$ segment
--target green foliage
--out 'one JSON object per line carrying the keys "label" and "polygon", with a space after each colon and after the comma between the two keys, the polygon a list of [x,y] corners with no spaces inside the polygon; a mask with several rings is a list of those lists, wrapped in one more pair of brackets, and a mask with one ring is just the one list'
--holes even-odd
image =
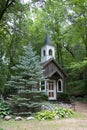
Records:
{"label": "green foliage", "polygon": [[37,85],[39,86],[38,82],[42,80],[43,73],[42,68],[39,61],[39,56],[37,56],[36,52],[34,52],[32,47],[29,43],[25,48],[24,46],[24,55],[20,56],[19,59],[18,63],[16,65],[12,67],[13,72],[14,70],[14,74],[11,78],[11,82],[10,80],[7,85],[12,86],[10,87],[18,88],[18,90],[28,90],[37,89],[36,86]]}
{"label": "green foliage", "polygon": [[[0,0],[0,31],[0,92],[5,98],[9,95],[8,94],[13,92],[12,89],[5,86],[6,82],[10,79],[12,72],[11,67],[16,64],[16,63],[18,59],[18,55],[23,52],[22,51],[21,49],[23,44],[24,45],[26,43],[24,38],[23,35],[25,31],[22,30],[24,30],[23,25],[24,17],[24,13],[26,9],[25,4],[19,0],[5,0],[7,1]],[[1,60],[3,61],[2,66],[1,64]]]}
{"label": "green foliage", "polygon": [[72,117],[74,114],[74,113],[71,109],[65,108],[59,107],[61,108],[56,107],[53,111],[45,110],[38,113],[37,112],[36,119],[41,120],[51,120],[56,118],[57,117],[59,119]]}
{"label": "green foliage", "polygon": [[5,93],[7,89],[5,85],[7,78],[6,80],[7,76],[6,73],[7,75],[7,69],[6,65],[2,62],[1,64],[0,62],[0,94],[4,95],[4,93]]}
{"label": "green foliage", "polygon": [[66,103],[70,103],[71,101],[70,102],[70,97],[68,93],[63,93],[65,92],[61,93],[58,93],[57,98],[58,101],[61,101]]}
{"label": "green foliage", "polygon": [[2,128],[0,128],[0,130],[5,130]]}
{"label": "green foliage", "polygon": [[86,88],[87,84],[87,80],[85,79],[86,80],[82,79],[84,80],[78,80],[69,82],[67,85],[67,90],[70,94],[76,96],[74,95],[81,96],[86,95],[87,93],[87,86]]}
{"label": "green foliage", "polygon": [[83,96],[85,97],[77,97],[76,100],[84,103],[87,103],[87,96]]}
{"label": "green foliage", "polygon": [[[24,116],[31,115],[33,112],[33,115],[36,111],[37,112],[41,110],[41,102],[46,100],[45,99],[44,97],[46,94],[42,92],[37,92],[26,90],[28,91],[24,90],[26,91],[21,91],[20,94],[16,95],[14,95],[10,98],[8,98],[11,105],[11,108],[13,112],[13,114],[18,115]],[[47,99],[47,96],[46,97]]]}
{"label": "green foliage", "polygon": [[67,85],[67,90],[68,92],[73,94],[74,95],[86,95],[87,93],[87,58],[84,58],[84,60],[77,62],[79,63],[76,62],[72,63],[70,67],[69,74],[69,81]]}
{"label": "green foliage", "polygon": [[11,111],[9,105],[5,102],[0,102],[0,118],[2,118],[7,115],[9,115]]}
{"label": "green foliage", "polygon": [[36,119],[41,120],[50,120],[54,119],[55,115],[56,116],[55,112],[47,110],[44,110],[44,111],[38,113],[37,112]]}
{"label": "green foliage", "polygon": [[[6,67],[6,71],[4,71],[4,66],[0,64],[0,93],[1,93],[7,97],[8,92],[9,93],[13,93],[12,90],[14,91],[13,87],[7,87],[4,85],[6,81],[10,79],[11,75],[15,72],[11,69],[17,62],[18,58],[19,55],[23,53],[22,49],[20,48],[24,47],[30,40],[35,51],[36,49],[39,55],[40,53],[40,49],[44,42],[45,33],[47,32],[51,35],[52,40],[56,47],[56,59],[59,63],[60,64],[66,68],[70,68],[67,70],[69,72],[68,83],[68,90],[72,92],[72,89],[75,88],[74,92],[78,92],[78,90],[81,90],[80,93],[85,91],[87,83],[86,76],[87,78],[87,69],[86,71],[87,65],[85,64],[86,60],[82,61],[84,57],[87,57],[87,9],[86,4],[87,6],[87,0],[72,0],[74,1],[69,0],[65,1],[66,0],[54,0],[56,1],[50,0],[46,0],[45,2],[39,1],[40,4],[38,4],[38,0],[33,1],[33,0],[28,2],[30,3],[25,5],[25,4],[19,0],[1,0],[0,3],[0,43],[1,47],[0,45],[1,60],[4,56],[4,60]],[[70,67],[72,61],[76,63],[72,65],[72,70]],[[37,6],[33,3],[37,3]],[[32,6],[32,10],[31,12],[31,8]],[[38,6],[41,5],[43,6]],[[82,75],[82,80],[81,78]]]}
{"label": "green foliage", "polygon": [[72,116],[73,116],[74,112],[70,109],[66,108],[59,107],[61,108],[55,108],[55,112],[57,116],[61,119],[62,118],[68,118]]}
{"label": "green foliage", "polygon": [[87,58],[84,58],[84,60],[77,62],[79,63],[76,62],[72,63],[70,67],[72,69],[72,73],[79,72],[76,74],[80,73],[79,74],[85,73],[86,70],[87,72]]}
{"label": "green foliage", "polygon": [[10,103],[11,101],[11,105],[13,108],[13,113],[17,115],[25,115],[27,114],[36,112],[40,110],[40,105],[41,107],[40,100],[41,96],[40,92],[38,92],[40,85],[39,87],[39,83],[43,78],[43,74],[42,67],[40,65],[39,59],[37,58],[39,58],[36,54],[36,52],[34,52],[31,45],[29,44],[25,47],[24,48],[24,55],[23,55],[19,57],[19,61],[17,65],[13,67],[12,68],[14,72],[14,75],[12,76],[10,82],[9,80],[7,86],[9,86],[17,90],[16,94],[11,96],[9,99]]}
{"label": "green foliage", "polygon": [[40,101],[44,102],[42,101],[48,101],[48,95],[44,92],[40,92],[40,97],[41,95]]}

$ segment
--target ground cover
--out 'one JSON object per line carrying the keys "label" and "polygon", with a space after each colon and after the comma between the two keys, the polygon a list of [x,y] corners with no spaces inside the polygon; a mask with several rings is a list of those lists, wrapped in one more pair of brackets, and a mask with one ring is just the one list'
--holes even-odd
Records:
{"label": "ground cover", "polygon": [[2,130],[87,130],[87,118],[79,117],[80,118],[65,119],[60,120],[44,121],[40,121],[36,120],[26,121],[25,119],[22,121],[13,121],[15,120],[5,121],[1,120],[0,123],[0,127],[4,129]]}
{"label": "ground cover", "polygon": [[0,128],[3,128],[3,130],[87,130],[87,110],[86,112],[87,108],[87,104],[83,104],[83,103],[76,102],[75,105],[76,103],[75,107],[77,114],[75,114],[72,118],[66,119],[59,119],[48,121],[47,120],[45,121],[46,120],[42,121],[34,120],[26,121],[26,119],[24,119],[21,121],[15,121],[14,119],[8,120],[10,121],[0,120]]}

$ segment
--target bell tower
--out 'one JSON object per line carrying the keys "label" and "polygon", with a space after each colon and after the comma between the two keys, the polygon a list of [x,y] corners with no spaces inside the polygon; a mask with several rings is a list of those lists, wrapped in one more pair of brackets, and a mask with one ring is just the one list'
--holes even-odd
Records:
{"label": "bell tower", "polygon": [[53,45],[52,46],[50,38],[48,34],[46,34],[46,38],[45,39],[44,44],[41,49],[41,63],[45,62],[52,58],[56,59],[55,58],[55,49]]}

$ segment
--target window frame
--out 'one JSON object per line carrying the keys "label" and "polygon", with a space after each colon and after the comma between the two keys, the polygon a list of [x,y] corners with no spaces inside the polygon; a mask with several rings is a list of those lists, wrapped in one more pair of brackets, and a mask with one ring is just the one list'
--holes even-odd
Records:
{"label": "window frame", "polygon": [[[57,92],[64,92],[63,91],[63,81],[64,80],[60,79],[57,81]],[[58,85],[59,80],[61,83],[61,91],[59,89],[59,83]]]}
{"label": "window frame", "polygon": [[47,56],[46,55],[46,50],[44,48],[43,53],[43,57]]}
{"label": "window frame", "polygon": [[49,49],[49,56],[52,56],[53,54],[53,53],[52,49]]}
{"label": "window frame", "polygon": [[[42,92],[46,92],[46,81],[40,81],[40,91]],[[44,89],[41,88],[44,86]],[[44,82],[44,84],[41,83]]]}

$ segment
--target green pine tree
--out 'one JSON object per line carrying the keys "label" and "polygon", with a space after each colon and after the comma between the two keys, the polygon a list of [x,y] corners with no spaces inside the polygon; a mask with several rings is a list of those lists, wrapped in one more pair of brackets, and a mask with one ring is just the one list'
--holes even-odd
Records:
{"label": "green pine tree", "polygon": [[39,104],[40,98],[40,92],[36,91],[39,90],[39,83],[43,78],[43,74],[42,67],[40,65],[39,58],[36,54],[36,52],[34,52],[31,45],[29,44],[25,47],[24,48],[24,55],[19,57],[19,60],[17,65],[13,67],[12,68],[14,72],[14,74],[15,75],[11,76],[11,80],[9,81],[7,85],[11,87],[15,90],[17,89],[17,93],[16,95],[12,95],[12,96],[13,97],[9,98],[11,102],[13,108],[13,112],[17,114],[17,116],[19,112],[19,115],[29,115],[30,113],[38,111],[38,110],[40,107],[40,102]]}

